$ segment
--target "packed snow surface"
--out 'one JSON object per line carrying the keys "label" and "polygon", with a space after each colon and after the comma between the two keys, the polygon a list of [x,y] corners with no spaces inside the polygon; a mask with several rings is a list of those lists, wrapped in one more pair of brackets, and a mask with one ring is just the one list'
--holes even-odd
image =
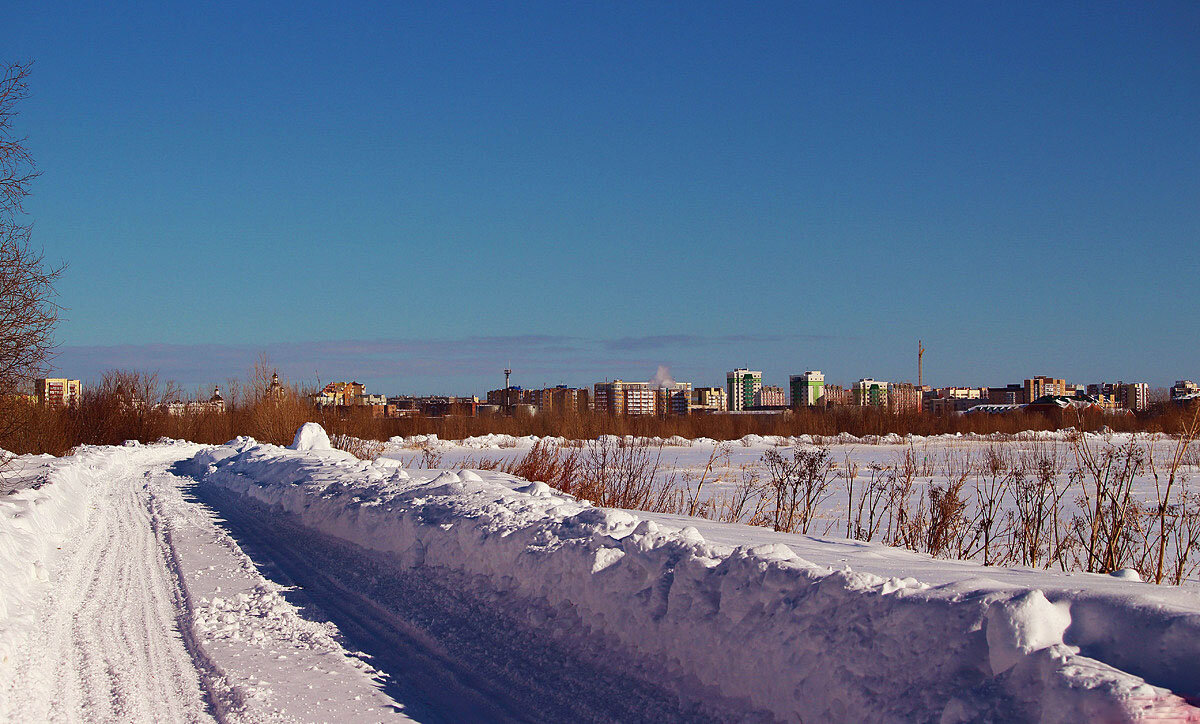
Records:
{"label": "packed snow surface", "polygon": [[1200,603],[1195,592],[1120,577],[987,568],[844,539],[803,536],[685,517],[596,508],[542,484],[491,471],[408,467],[395,455],[367,462],[330,448],[320,427],[299,431],[291,450],[243,438],[215,448],[182,443],[84,450],[67,459],[20,458],[34,482],[0,498],[0,721],[91,720],[346,721],[1076,721],[1200,720],[1186,699],[1200,692]]}

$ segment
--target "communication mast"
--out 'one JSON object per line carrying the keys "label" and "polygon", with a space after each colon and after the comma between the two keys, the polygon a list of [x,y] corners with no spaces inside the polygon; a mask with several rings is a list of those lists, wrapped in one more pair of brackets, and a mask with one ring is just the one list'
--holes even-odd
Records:
{"label": "communication mast", "polygon": [[504,370],[505,380],[504,397],[506,412],[511,411],[512,407],[511,391],[510,386],[510,377],[512,370],[506,367]]}
{"label": "communication mast", "polygon": [[925,350],[920,339],[918,341],[918,387],[923,389],[923,357]]}

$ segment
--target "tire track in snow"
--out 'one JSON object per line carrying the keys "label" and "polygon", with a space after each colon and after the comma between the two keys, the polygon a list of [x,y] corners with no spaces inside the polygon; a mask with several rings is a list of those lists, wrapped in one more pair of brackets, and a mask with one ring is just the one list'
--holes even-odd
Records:
{"label": "tire track in snow", "polygon": [[[209,707],[209,712],[221,724],[241,718],[236,716],[230,716],[230,712],[240,712],[244,710],[244,702],[239,693],[230,686],[219,666],[214,663],[197,640],[192,626],[193,614],[193,603],[189,594],[179,558],[179,554],[168,526],[163,525],[162,501],[152,495],[150,505],[152,525],[173,580],[172,592],[176,611],[176,626],[195,667]],[[157,471],[162,475],[172,477],[164,471]]]}
{"label": "tire track in snow", "polygon": [[186,722],[211,720],[198,676],[177,627],[177,609],[172,594],[175,582],[167,568],[151,519],[144,469],[129,459],[96,473],[97,481],[103,487],[76,544],[67,550],[53,579],[44,622],[31,649],[38,652],[21,675],[44,686],[30,685],[30,691],[55,691],[48,699],[31,698],[18,708],[32,721],[155,721]]}

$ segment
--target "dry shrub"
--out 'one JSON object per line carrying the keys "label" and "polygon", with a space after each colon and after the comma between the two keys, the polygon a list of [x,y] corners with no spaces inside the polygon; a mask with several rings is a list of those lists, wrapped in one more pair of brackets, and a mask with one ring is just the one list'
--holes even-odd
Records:
{"label": "dry shrub", "polygon": [[884,505],[887,518],[887,526],[883,540],[889,545],[918,550],[924,532],[923,507],[919,505],[914,509],[912,505],[912,495],[918,470],[918,460],[911,445],[903,451],[895,465],[887,472]]}
{"label": "dry shrub", "polygon": [[832,456],[826,448],[793,448],[790,458],[777,448],[769,450],[763,455],[762,462],[767,471],[770,490],[774,499],[774,508],[772,512],[772,525],[774,530],[788,532],[797,531],[807,534],[819,507],[830,494],[828,489],[834,470]]}
{"label": "dry shrub", "polygon": [[349,453],[363,460],[376,460],[383,452],[386,446],[381,441],[367,440],[344,434],[334,434],[330,439],[332,447]]}
{"label": "dry shrub", "polygon": [[1012,531],[1012,561],[1020,565],[1034,567],[1061,561],[1066,549],[1061,523],[1061,502],[1069,488],[1058,483],[1064,468],[1064,461],[1059,457],[1059,446],[1042,444],[1020,455],[1018,463],[1013,472],[1011,488],[1014,506],[1009,510],[1009,526]]}
{"label": "dry shrub", "polygon": [[847,474],[846,478],[849,485],[848,507],[853,513],[853,525],[847,537],[862,541],[872,541],[878,533],[883,521],[887,515],[887,505],[889,486],[884,466],[878,463],[870,463],[867,468],[869,476],[856,501],[853,492],[853,481],[856,476]]}
{"label": "dry shrub", "polygon": [[674,474],[662,481],[657,480],[661,464],[662,446],[653,444],[642,438],[627,439],[610,436],[603,436],[589,442],[581,452],[580,461],[579,495],[601,506],[635,509],[656,512],[676,512],[679,507]]}
{"label": "dry shrub", "polygon": [[577,449],[564,449],[549,441],[539,440],[533,446],[520,460],[508,463],[502,467],[502,471],[527,480],[543,482],[552,487],[569,494],[577,495],[577,478],[580,454]]}
{"label": "dry shrub", "polygon": [[478,459],[467,457],[455,464],[455,469],[464,470],[495,471],[501,470],[505,460],[493,458],[486,458],[481,455]]}
{"label": "dry shrub", "polygon": [[1076,435],[1072,441],[1077,465],[1073,475],[1080,488],[1079,513],[1073,520],[1073,530],[1084,555],[1083,570],[1090,572],[1109,572],[1124,567],[1129,561],[1140,510],[1132,495],[1133,482],[1146,463],[1146,452],[1135,440],[1119,446],[1106,441],[1102,446],[1084,435]]}
{"label": "dry shrub", "polygon": [[640,437],[630,439],[603,436],[589,441],[581,448],[566,447],[540,439],[522,459],[505,466],[503,471],[530,480],[539,480],[557,489],[600,506],[660,512],[678,512],[684,504],[684,495],[673,472],[660,478],[662,446]]}
{"label": "dry shrub", "polygon": [[[686,472],[682,477],[683,485],[681,492],[683,499],[681,508],[684,513],[691,516],[710,517],[717,506],[715,500],[702,498],[702,494],[705,484],[709,482],[716,473],[719,466],[727,468],[730,455],[729,446],[720,443],[715,445],[701,474],[697,477]],[[739,490],[735,495],[733,501],[735,505],[738,498],[743,493]],[[732,515],[735,509],[731,508],[724,514]],[[744,502],[736,508],[740,513],[740,509],[744,507]],[[691,485],[694,480],[696,485]]]}
{"label": "dry shrub", "polygon": [[739,470],[740,474],[732,495],[725,498],[717,507],[717,519],[725,522],[744,523],[752,525],[766,526],[770,524],[767,508],[770,498],[755,465],[742,464]]}

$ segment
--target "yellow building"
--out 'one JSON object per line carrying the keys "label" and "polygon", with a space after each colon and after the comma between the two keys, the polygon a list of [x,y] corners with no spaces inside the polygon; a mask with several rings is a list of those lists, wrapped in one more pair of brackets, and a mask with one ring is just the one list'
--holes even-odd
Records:
{"label": "yellow building", "polygon": [[1068,396],[1067,385],[1064,379],[1038,375],[1024,381],[1025,401],[1032,402],[1045,395],[1062,396]]}
{"label": "yellow building", "polygon": [[693,395],[694,403],[692,407],[705,411],[714,412],[727,412],[728,404],[727,392],[725,388],[717,387],[700,387],[694,389]]}
{"label": "yellow building", "polygon": [[68,406],[75,406],[79,403],[81,395],[81,381],[62,378],[45,378],[35,380],[35,393],[38,404],[55,407]]}

